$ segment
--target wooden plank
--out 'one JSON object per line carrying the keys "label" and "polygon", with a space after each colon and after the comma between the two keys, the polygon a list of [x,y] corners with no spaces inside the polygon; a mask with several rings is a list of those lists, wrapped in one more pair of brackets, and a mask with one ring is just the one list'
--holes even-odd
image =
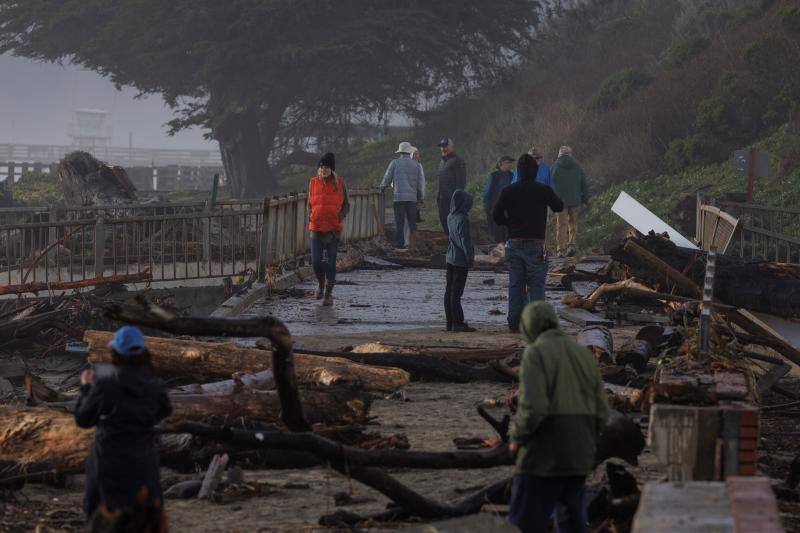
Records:
{"label": "wooden plank", "polygon": [[614,327],[614,322],[603,317],[595,313],[582,309],[574,308],[562,307],[557,311],[560,317],[568,321],[576,324],[582,326],[598,325],[610,328]]}
{"label": "wooden plank", "polygon": [[788,374],[791,369],[791,365],[784,364],[774,366],[764,374],[757,379],[757,386],[759,394],[763,394],[774,386],[777,382]]}

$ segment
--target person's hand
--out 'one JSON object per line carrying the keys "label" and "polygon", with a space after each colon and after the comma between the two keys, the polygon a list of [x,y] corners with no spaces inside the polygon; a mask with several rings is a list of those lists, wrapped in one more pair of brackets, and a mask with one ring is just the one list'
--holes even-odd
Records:
{"label": "person's hand", "polygon": [[84,369],[80,376],[80,385],[89,385],[93,383],[96,377],[95,372],[91,369]]}
{"label": "person's hand", "polygon": [[583,209],[588,209],[590,208],[590,204],[588,203],[583,203],[582,206]]}
{"label": "person's hand", "polygon": [[516,456],[518,452],[518,447],[519,449],[518,443],[514,442],[510,442],[512,443],[509,443],[508,448],[510,454],[512,458],[516,458]]}

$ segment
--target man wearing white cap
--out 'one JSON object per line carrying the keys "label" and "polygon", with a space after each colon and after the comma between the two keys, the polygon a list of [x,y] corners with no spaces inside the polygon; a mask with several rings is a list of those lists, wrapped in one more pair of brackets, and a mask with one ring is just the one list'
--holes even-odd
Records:
{"label": "man wearing white cap", "polygon": [[401,155],[396,159],[391,161],[386,171],[380,186],[382,190],[391,185],[393,189],[393,203],[395,218],[396,237],[395,246],[400,249],[406,248],[405,235],[405,226],[407,220],[410,232],[409,241],[413,239],[413,235],[416,230],[417,212],[417,203],[424,201],[424,178],[421,165],[411,157],[414,147],[408,142],[401,142],[396,153]]}

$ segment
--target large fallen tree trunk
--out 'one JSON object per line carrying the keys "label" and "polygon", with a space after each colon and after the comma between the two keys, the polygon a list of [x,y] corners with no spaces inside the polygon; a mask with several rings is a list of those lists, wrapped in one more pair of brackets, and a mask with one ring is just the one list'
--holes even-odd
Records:
{"label": "large fallen tree trunk", "polygon": [[[0,406],[0,460],[28,463],[53,463],[60,472],[75,472],[81,469],[94,436],[94,430],[82,430],[75,423],[73,414],[69,410],[70,404],[65,408]],[[189,421],[213,420],[225,424],[249,419],[258,420],[259,424],[281,425],[281,407],[278,395],[275,391],[260,391],[245,389],[229,395],[179,393],[171,395],[173,414],[165,423],[179,424]],[[366,423],[370,402],[369,394],[356,390],[337,387],[323,390],[305,390],[300,392],[300,400],[308,415],[308,423],[335,426]]]}
{"label": "large fallen tree trunk", "polygon": [[[786,317],[800,317],[800,265],[752,260],[730,255],[717,255],[713,297],[723,303],[740,308]],[[673,242],[659,236],[649,235],[643,238],[629,237],[624,245],[613,250],[611,254],[614,259],[627,267],[629,274],[657,288],[669,289],[673,282],[684,296],[699,298],[699,289],[702,285],[705,274],[705,251],[677,247]],[[671,283],[664,285],[667,278]]]}
{"label": "large fallen tree trunk", "polygon": [[490,366],[472,366],[453,361],[446,357],[431,354],[405,353],[371,353],[333,352],[299,349],[299,354],[310,354],[320,357],[327,357],[331,355],[371,366],[400,368],[408,372],[412,381],[426,381],[460,383],[465,383],[477,381],[510,382],[510,379]]}
{"label": "large fallen tree trunk", "polygon": [[[159,373],[179,377],[185,382],[189,381],[202,382],[212,379],[228,377],[235,373],[253,373],[272,369],[272,352],[259,349],[241,347],[232,343],[219,343],[169,338],[147,337],[147,345],[152,357],[153,364]],[[356,363],[344,358],[294,355],[298,383],[305,385],[331,385],[338,384],[349,385],[369,391],[393,392],[409,383],[409,374],[397,368],[382,368]],[[84,340],[88,346],[90,363],[104,363],[110,361],[110,353],[107,346],[113,335],[109,332],[89,330],[84,333]]]}

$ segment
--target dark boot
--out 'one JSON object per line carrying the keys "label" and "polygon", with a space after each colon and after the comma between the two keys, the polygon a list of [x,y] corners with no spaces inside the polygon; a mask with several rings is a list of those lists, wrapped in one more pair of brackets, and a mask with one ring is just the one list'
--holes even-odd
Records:
{"label": "dark boot", "polygon": [[461,323],[463,324],[457,324],[453,326],[452,331],[457,332],[475,332],[476,330],[475,328],[471,327],[466,323]]}
{"label": "dark boot", "polygon": [[325,291],[324,298],[322,304],[324,306],[332,306],[333,302],[332,291],[333,293],[334,282],[329,281],[325,287]]}
{"label": "dark boot", "polygon": [[319,300],[322,299],[325,291],[325,274],[317,274],[318,287],[315,293],[315,299]]}

